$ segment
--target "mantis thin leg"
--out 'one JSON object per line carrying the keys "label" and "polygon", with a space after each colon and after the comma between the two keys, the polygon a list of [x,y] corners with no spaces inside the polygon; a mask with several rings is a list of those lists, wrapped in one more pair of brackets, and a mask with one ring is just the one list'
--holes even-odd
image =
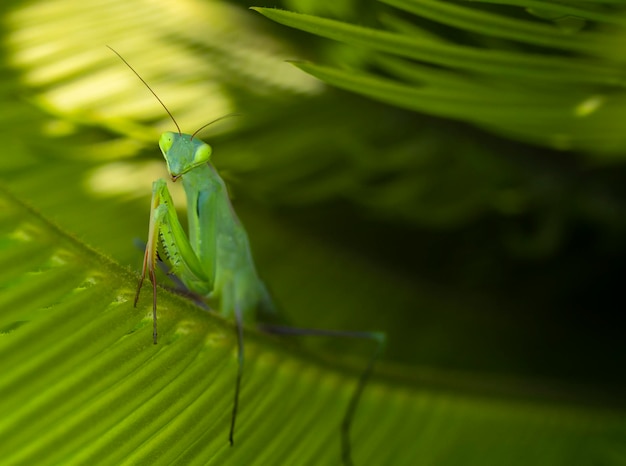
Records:
{"label": "mantis thin leg", "polygon": [[234,434],[239,401],[240,387],[243,374],[244,362],[244,344],[243,321],[242,312],[237,305],[235,308],[235,318],[238,347],[238,370],[236,378],[236,384],[234,401],[231,419],[231,424],[229,436],[229,440],[231,447],[234,445]]}
{"label": "mantis thin leg", "polygon": [[352,465],[350,433],[353,419],[358,405],[364,389],[373,371],[376,362],[381,355],[386,344],[386,334],[379,332],[341,331],[317,329],[306,329],[294,327],[274,325],[259,324],[257,328],[268,333],[289,336],[319,336],[366,339],[371,340],[377,343],[376,349],[370,358],[365,369],[361,374],[354,391],[351,396],[349,403],[341,423],[341,430],[342,460],[344,464],[348,466]]}

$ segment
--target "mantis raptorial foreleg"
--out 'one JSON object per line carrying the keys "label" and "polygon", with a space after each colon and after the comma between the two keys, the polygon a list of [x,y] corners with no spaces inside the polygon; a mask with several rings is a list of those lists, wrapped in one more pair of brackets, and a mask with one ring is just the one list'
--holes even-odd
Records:
{"label": "mantis raptorial foreleg", "polygon": [[153,191],[152,196],[148,240],[145,250],[142,271],[134,302],[136,306],[145,276],[148,275],[152,284],[153,294],[153,342],[157,344],[156,307],[156,273],[157,245],[161,243],[172,273],[179,277],[191,291],[197,292],[205,295],[212,290],[213,284],[208,278],[181,225],[165,180],[159,179],[153,183]]}
{"label": "mantis raptorial foreleg", "polygon": [[[146,273],[150,278],[153,291],[153,342],[157,344],[156,309],[156,277],[157,249],[160,244],[170,268],[170,273],[175,274],[185,285],[192,292],[209,297],[214,288],[215,262],[210,260],[202,263],[181,225],[165,180],[159,179],[153,183],[148,242],[145,249],[142,273],[135,297],[136,305]],[[243,327],[243,316],[232,285],[226,285],[221,292],[222,302],[234,308],[237,332],[238,348],[238,367],[229,441],[233,445],[236,418],[239,402],[239,395],[244,362]],[[213,190],[208,189],[202,196],[195,196],[194,208],[190,215],[189,223],[197,226],[208,217],[215,223],[215,213],[220,211],[214,204],[215,198]],[[200,219],[200,208],[206,214]],[[202,237],[196,237],[191,240],[200,241]]]}

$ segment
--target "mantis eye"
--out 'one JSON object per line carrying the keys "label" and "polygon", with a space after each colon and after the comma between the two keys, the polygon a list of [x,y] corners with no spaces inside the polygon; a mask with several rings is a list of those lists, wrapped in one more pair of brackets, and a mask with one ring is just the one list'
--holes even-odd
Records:
{"label": "mantis eye", "polygon": [[164,155],[169,151],[173,144],[176,134],[172,132],[166,132],[161,135],[159,142],[159,146],[162,151]]}
{"label": "mantis eye", "polygon": [[210,157],[212,152],[212,148],[207,144],[202,144],[195,150],[193,161],[194,165],[202,164],[208,161]]}

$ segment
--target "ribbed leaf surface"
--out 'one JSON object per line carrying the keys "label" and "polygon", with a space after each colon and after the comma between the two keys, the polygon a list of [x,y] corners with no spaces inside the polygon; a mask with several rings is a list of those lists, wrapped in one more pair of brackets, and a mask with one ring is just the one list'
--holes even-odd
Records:
{"label": "ribbed leaf surface", "polygon": [[[0,405],[0,454],[3,464],[237,464],[256,465],[279,464],[339,464],[339,422],[354,382],[354,370],[344,373],[290,347],[279,346],[275,340],[250,332],[247,336],[248,363],[246,367],[236,445],[230,449],[227,438],[236,363],[233,327],[167,293],[160,294],[160,344],[152,345],[149,305],[142,299],[140,310],[132,307],[134,276],[63,233],[4,192],[0,191]],[[626,432],[624,417],[611,411],[493,397],[485,398],[433,388],[431,381],[414,390],[405,384],[392,385],[377,379],[367,388],[355,422],[353,444],[356,464],[431,465],[523,465],[620,464],[626,452],[622,441]]]}

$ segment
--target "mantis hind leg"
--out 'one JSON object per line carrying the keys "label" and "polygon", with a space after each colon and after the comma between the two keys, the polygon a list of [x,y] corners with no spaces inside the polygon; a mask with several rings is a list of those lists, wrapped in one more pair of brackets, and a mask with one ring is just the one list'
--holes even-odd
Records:
{"label": "mantis hind leg", "polygon": [[352,465],[350,433],[353,419],[361,397],[367,383],[372,374],[376,362],[379,358],[384,350],[386,343],[386,334],[379,332],[341,331],[317,329],[307,329],[285,326],[265,324],[259,324],[258,328],[267,333],[288,336],[318,336],[365,339],[371,340],[377,343],[376,348],[369,360],[367,365],[361,374],[354,390],[351,396],[343,418],[341,424],[341,438],[342,462],[347,466]]}
{"label": "mantis hind leg", "polygon": [[235,319],[237,336],[238,350],[238,369],[236,378],[236,382],[234,399],[229,437],[230,446],[234,446],[234,434],[237,414],[238,410],[240,390],[242,377],[243,374],[244,362],[243,317],[242,312],[239,306],[235,306]]}

